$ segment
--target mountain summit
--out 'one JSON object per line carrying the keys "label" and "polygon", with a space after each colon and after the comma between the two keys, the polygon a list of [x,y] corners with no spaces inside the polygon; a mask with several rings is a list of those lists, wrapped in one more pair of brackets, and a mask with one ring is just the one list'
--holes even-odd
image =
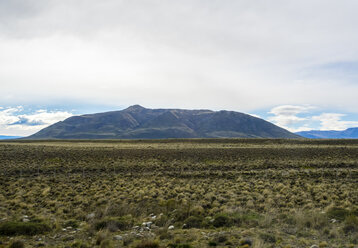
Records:
{"label": "mountain summit", "polygon": [[45,128],[33,135],[26,138],[31,139],[154,139],[177,138],[284,138],[298,138],[301,137],[262,119],[238,112],[230,111],[193,110],[175,109],[148,109],[138,105],[134,105],[122,110],[102,113],[74,116]]}

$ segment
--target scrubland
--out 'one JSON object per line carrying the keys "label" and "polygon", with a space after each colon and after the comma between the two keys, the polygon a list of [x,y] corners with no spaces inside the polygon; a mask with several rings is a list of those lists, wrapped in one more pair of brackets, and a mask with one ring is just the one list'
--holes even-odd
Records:
{"label": "scrubland", "polygon": [[0,247],[148,247],[174,247],[178,248],[205,247],[358,247],[358,140],[290,140],[248,139],[196,139],[190,140],[95,141],[0,141]]}

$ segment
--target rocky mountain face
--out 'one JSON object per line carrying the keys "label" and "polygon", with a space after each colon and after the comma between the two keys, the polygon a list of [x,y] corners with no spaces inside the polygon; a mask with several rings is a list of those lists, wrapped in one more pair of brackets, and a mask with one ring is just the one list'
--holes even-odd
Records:
{"label": "rocky mountain face", "polygon": [[242,113],[231,111],[194,110],[174,109],[148,109],[138,105],[134,105],[124,110],[93,114],[89,114],[71,117],[63,121],[54,124],[26,138],[29,139],[154,139],[177,138],[231,138],[235,137],[240,138],[298,138],[301,137],[288,131],[262,119],[258,118]]}

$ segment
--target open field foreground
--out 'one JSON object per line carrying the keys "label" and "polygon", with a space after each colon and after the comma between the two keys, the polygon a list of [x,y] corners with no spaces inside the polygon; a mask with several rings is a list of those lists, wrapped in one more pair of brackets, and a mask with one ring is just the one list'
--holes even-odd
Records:
{"label": "open field foreground", "polygon": [[316,140],[214,139],[210,140],[117,141],[5,141],[0,143],[0,247],[122,247],[151,248],[160,247],[186,248],[197,247],[358,247],[358,140]]}

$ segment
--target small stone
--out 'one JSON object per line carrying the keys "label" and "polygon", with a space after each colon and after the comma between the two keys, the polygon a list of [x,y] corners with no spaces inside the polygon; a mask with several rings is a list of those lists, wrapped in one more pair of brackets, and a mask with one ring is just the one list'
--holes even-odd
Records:
{"label": "small stone", "polygon": [[22,221],[25,222],[29,222],[30,220],[26,218],[23,218]]}
{"label": "small stone", "polygon": [[116,235],[112,238],[115,240],[121,240],[124,238],[120,235]]}
{"label": "small stone", "polygon": [[91,213],[87,215],[87,219],[91,219],[95,217],[95,213]]}
{"label": "small stone", "polygon": [[173,230],[174,228],[173,224],[172,226],[171,224],[168,228],[168,230]]}
{"label": "small stone", "polygon": [[312,245],[312,246],[309,247],[311,248],[320,248],[316,245]]}
{"label": "small stone", "polygon": [[331,219],[330,222],[332,223],[336,223],[338,221],[335,219]]}
{"label": "small stone", "polygon": [[151,216],[151,219],[154,220],[158,217],[154,215],[155,216]]}

